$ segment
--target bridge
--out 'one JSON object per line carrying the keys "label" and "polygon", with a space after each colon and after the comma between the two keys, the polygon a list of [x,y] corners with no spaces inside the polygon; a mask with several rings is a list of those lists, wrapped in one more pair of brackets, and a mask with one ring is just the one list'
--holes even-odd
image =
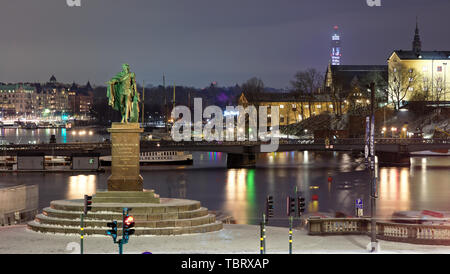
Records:
{"label": "bridge", "polygon": [[[169,141],[141,141],[140,148],[141,152],[166,151],[186,151],[223,152],[228,154],[227,161],[229,167],[248,167],[253,166],[257,153],[261,153],[261,145],[270,143],[268,142],[254,141],[226,141],[222,142],[216,141],[185,141],[181,142]],[[409,165],[410,152],[425,151],[450,151],[450,139],[433,139],[411,138],[404,139],[396,138],[375,138],[375,147],[379,163],[389,165]],[[111,155],[112,144],[109,142],[101,143],[60,143],[38,144],[20,144],[4,145],[0,146],[0,156],[15,156],[19,154],[36,153],[42,153],[46,155],[59,156],[71,156],[75,153],[95,153],[102,156]],[[361,138],[352,138],[350,139],[339,139],[331,140],[328,147],[325,139],[280,139],[277,152],[296,151],[337,151],[360,152],[365,150],[365,140]]]}

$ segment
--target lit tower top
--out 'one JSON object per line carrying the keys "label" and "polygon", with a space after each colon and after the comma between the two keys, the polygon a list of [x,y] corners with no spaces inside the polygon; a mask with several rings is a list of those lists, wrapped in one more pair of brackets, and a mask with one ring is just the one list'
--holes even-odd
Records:
{"label": "lit tower top", "polygon": [[340,65],[341,63],[341,55],[342,57],[341,50],[341,38],[338,30],[338,26],[334,26],[334,32],[332,36],[331,53],[331,64],[334,65]]}

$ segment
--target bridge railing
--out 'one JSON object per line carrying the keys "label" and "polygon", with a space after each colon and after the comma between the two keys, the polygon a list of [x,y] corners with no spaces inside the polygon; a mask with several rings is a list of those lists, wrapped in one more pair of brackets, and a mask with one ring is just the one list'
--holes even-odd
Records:
{"label": "bridge railing", "polygon": [[[450,245],[450,226],[442,225],[407,224],[402,223],[380,222],[376,222],[377,238],[382,240],[402,242],[417,244],[444,245]],[[308,235],[358,235],[365,234],[370,235],[370,218],[308,218],[307,223]]]}
{"label": "bridge railing", "polygon": [[[97,143],[57,143],[35,144],[18,144],[0,145],[0,151],[9,150],[15,151],[26,150],[71,150],[83,149],[84,150],[107,149],[111,147],[111,143],[107,142]],[[253,146],[270,143],[270,141],[265,142],[259,141],[187,141],[179,142],[162,140],[160,141],[141,141],[141,145],[144,147],[160,146],[164,147],[191,146]],[[375,144],[381,144],[385,145],[392,144],[403,145],[434,144],[446,144],[450,145],[450,139],[432,139],[410,138],[400,139],[402,138],[375,138]],[[279,139],[279,145],[325,145],[327,139]],[[345,138],[343,139],[329,139],[330,145],[351,145],[360,146],[366,144],[363,138]]]}

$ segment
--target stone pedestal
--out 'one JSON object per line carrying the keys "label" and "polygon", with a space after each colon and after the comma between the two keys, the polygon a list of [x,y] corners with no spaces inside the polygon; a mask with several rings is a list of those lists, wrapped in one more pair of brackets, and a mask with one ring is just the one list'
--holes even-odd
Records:
{"label": "stone pedestal", "polygon": [[112,123],[112,127],[107,130],[111,135],[111,145],[112,143],[111,151],[112,155],[111,170],[111,175],[107,181],[108,191],[143,191],[143,179],[140,173],[139,154],[140,156],[140,134],[143,130],[139,125],[139,123]]}

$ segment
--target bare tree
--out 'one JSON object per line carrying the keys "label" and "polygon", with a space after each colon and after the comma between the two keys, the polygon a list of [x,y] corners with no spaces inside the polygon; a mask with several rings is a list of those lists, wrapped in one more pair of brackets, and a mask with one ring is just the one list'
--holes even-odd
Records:
{"label": "bare tree", "polygon": [[296,73],[294,81],[291,81],[291,84],[296,92],[309,94],[311,95],[317,92],[322,88],[324,80],[324,75],[313,68],[311,68],[304,71],[300,71]]}
{"label": "bare tree", "polygon": [[252,97],[247,99],[257,99],[260,94],[264,91],[264,84],[262,80],[256,77],[253,77],[242,84],[242,90],[247,96]]}
{"label": "bare tree", "polygon": [[389,68],[389,82],[387,90],[389,100],[394,104],[395,111],[401,107],[402,102],[407,96],[408,92],[412,92],[419,87],[420,79],[419,81],[420,76],[417,72],[412,69],[408,68],[402,64],[398,64]]}
{"label": "bare tree", "polygon": [[295,79],[291,82],[292,88],[293,86],[293,91],[301,101],[308,100],[309,115],[311,118],[312,114],[312,109],[311,105],[312,105],[313,94],[318,92],[322,89],[324,82],[324,77],[323,73],[319,72],[313,68],[311,68],[306,70],[297,72],[295,75]]}

